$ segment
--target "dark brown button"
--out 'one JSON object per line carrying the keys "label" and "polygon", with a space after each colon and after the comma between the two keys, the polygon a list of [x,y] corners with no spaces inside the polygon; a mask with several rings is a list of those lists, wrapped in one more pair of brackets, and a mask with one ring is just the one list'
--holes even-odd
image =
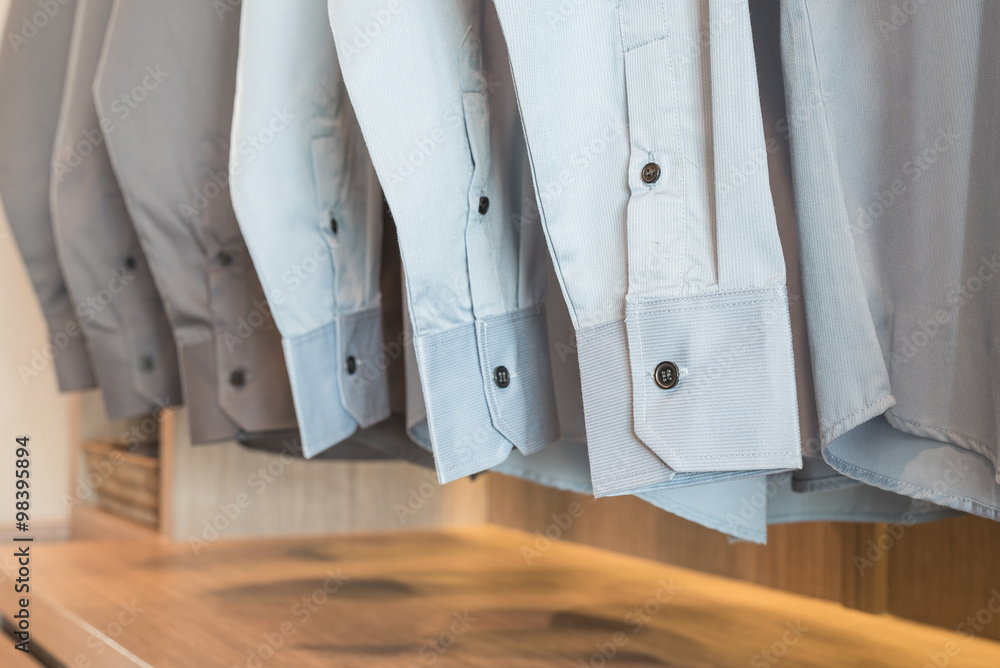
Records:
{"label": "dark brown button", "polygon": [[245,386],[246,379],[245,372],[241,369],[236,370],[232,371],[229,377],[229,382],[232,386],[237,388]]}
{"label": "dark brown button", "polygon": [[330,219],[330,227],[333,234],[336,235],[338,232],[338,223],[336,219],[332,217]]}
{"label": "dark brown button", "polygon": [[656,366],[654,373],[654,379],[657,385],[663,389],[671,389],[677,385],[679,378],[679,371],[677,365],[669,361],[663,361]]}
{"label": "dark brown button", "polygon": [[346,369],[349,375],[353,375],[355,372],[357,367],[356,360],[353,356],[349,356],[346,361]]}
{"label": "dark brown button", "polygon": [[146,354],[148,355],[142,355],[139,359],[139,367],[141,371],[147,372],[152,371],[155,366],[155,362],[153,356]]}
{"label": "dark brown button", "polygon": [[482,196],[479,201],[479,207],[478,212],[482,215],[486,214],[489,208],[490,203],[488,197]]}
{"label": "dark brown button", "polygon": [[659,179],[661,171],[658,164],[651,162],[644,166],[641,173],[641,177],[644,182],[648,184],[654,183]]}
{"label": "dark brown button", "polygon": [[233,256],[229,252],[225,251],[219,251],[216,256],[216,259],[221,266],[225,267],[231,265],[233,261]]}
{"label": "dark brown button", "polygon": [[129,270],[134,270],[137,266],[137,262],[136,258],[132,256],[125,257],[124,264],[125,268]]}
{"label": "dark brown button", "polygon": [[495,384],[501,388],[506,388],[510,383],[510,375],[505,366],[499,366],[494,369],[493,373]]}

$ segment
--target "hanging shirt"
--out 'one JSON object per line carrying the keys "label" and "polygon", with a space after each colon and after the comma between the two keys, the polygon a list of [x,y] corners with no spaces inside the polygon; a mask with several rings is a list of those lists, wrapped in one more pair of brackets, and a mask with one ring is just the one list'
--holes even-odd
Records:
{"label": "hanging shirt", "polygon": [[388,417],[390,411],[386,368],[402,351],[399,343],[385,347],[379,282],[384,207],[381,191],[341,77],[324,3],[308,0],[279,3],[246,0],[242,5],[240,48],[230,158],[233,205],[282,339],[305,455],[311,456]]}
{"label": "hanging shirt", "polygon": [[791,1],[781,3],[781,38],[805,297],[820,434],[824,457],[835,469],[865,483],[993,519],[1000,519],[999,367],[998,286],[1000,279],[1000,125],[996,122],[1000,99],[1000,5],[985,0],[957,3],[843,3]]}
{"label": "hanging shirt", "polygon": [[13,235],[26,267],[48,327],[50,339],[26,356],[16,369],[23,383],[29,382],[53,365],[60,390],[69,391],[94,387],[96,381],[87,350],[85,333],[79,322],[88,315],[77,311],[87,308],[71,301],[58,259],[49,207],[50,167],[69,52],[76,2],[69,0],[53,5],[52,16],[41,11],[36,0],[11,0],[7,17],[7,32],[0,47],[0,169],[0,194]]}
{"label": "hanging shirt", "polygon": [[748,8],[745,0],[668,3],[652,0],[576,4],[498,0],[496,5],[507,40],[543,224],[576,333],[594,489],[598,496],[685,485],[802,467],[783,256],[768,181]]}
{"label": "hanging shirt", "polygon": [[344,81],[397,226],[405,277],[415,353],[426,412],[426,428],[411,422],[411,433],[427,434],[442,483],[503,463],[514,448],[526,454],[537,451],[559,437],[545,329],[544,246],[526,166],[526,155],[502,36],[491,4],[472,0],[451,0],[433,4],[390,3],[382,7],[360,2],[330,2],[330,18]]}
{"label": "hanging shirt", "polygon": [[166,4],[132,0],[116,2],[94,84],[95,98],[110,156],[139,238],[168,311],[178,350],[193,443],[231,440],[284,439],[296,429],[294,411],[277,330],[241,236],[229,197],[228,148],[235,80],[239,22],[238,10],[220,15],[212,4],[183,0]]}
{"label": "hanging shirt", "polygon": [[130,219],[109,159],[94,101],[92,86],[114,0],[80,0],[77,5],[71,50],[52,162],[51,207],[54,235],[69,294],[78,307],[94,370],[100,385],[108,417],[113,420],[140,415],[182,403],[176,348],[170,326],[143,252]]}

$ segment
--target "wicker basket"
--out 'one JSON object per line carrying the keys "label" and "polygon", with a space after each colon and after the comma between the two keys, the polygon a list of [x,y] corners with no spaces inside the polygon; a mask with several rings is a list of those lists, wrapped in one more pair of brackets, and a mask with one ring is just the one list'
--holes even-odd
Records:
{"label": "wicker basket", "polygon": [[147,526],[157,527],[159,520],[159,462],[156,446],[148,446],[141,449],[130,449],[107,442],[95,441],[84,441],[83,445],[88,476],[87,481],[96,491],[98,507],[110,513]]}

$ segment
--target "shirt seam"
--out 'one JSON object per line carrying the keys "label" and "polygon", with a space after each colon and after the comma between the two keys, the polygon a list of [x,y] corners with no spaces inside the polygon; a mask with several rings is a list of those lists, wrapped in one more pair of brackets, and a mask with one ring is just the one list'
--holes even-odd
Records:
{"label": "shirt seam", "polygon": [[[828,462],[833,466],[836,461],[838,470],[842,469],[845,474],[864,482],[866,478],[883,483],[882,489],[892,492],[901,493],[908,496],[913,496],[914,492],[928,494],[936,498],[949,499],[955,502],[967,503],[970,507],[984,511],[990,517],[997,517],[1000,512],[1000,508],[987,505],[973,499],[937,491],[920,485],[892,478],[863,467],[851,463],[833,454],[826,456]],[[954,508],[958,510],[964,509]]]}
{"label": "shirt seam", "polygon": [[823,439],[827,445],[844,433],[837,434],[837,436],[831,437],[832,434],[838,431],[840,426],[861,414],[869,411],[880,404],[888,400],[893,400],[891,393],[886,393],[867,405],[840,419],[838,421],[822,430]]}

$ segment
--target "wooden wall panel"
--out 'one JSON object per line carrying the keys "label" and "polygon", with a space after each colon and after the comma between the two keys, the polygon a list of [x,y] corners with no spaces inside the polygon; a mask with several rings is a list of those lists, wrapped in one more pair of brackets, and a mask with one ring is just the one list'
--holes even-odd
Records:
{"label": "wooden wall panel", "polygon": [[[760,546],[747,543],[731,543],[723,534],[684,520],[633,497],[618,497],[595,500],[586,496],[551,489],[506,476],[490,475],[490,521],[503,526],[554,535],[576,542],[843,603],[850,607],[877,612],[884,609],[884,598],[877,593],[884,590],[884,571],[867,571],[862,578],[853,564],[853,557],[877,529],[876,525],[807,523],[770,527],[768,545]],[[566,514],[579,515],[564,531],[560,523],[566,524]],[[581,511],[570,512],[574,503]]]}
{"label": "wooden wall panel", "polygon": [[[965,627],[979,636],[1000,640],[1000,524],[983,518],[967,516],[904,528],[876,524],[820,522],[770,526],[767,546],[729,542],[723,535],[679,518],[630,496],[592,500],[585,496],[550,489],[505,476],[491,475],[489,521],[504,526],[559,536],[567,540],[834,601],[859,610],[893,615],[954,630],[971,616],[977,624]],[[564,531],[556,519],[565,516],[574,503],[582,511]]]}
{"label": "wooden wall panel", "polygon": [[884,551],[888,565],[888,609],[892,614],[952,629],[966,622],[969,617],[980,618],[970,628],[977,635],[1000,640],[1000,524],[980,517],[965,516],[939,522],[909,527],[883,544],[889,547]]}
{"label": "wooden wall panel", "polygon": [[[174,540],[190,542],[197,538],[212,542],[221,538],[410,529],[478,524],[486,521],[488,496],[486,478],[460,480],[441,487],[433,470],[398,461],[370,462],[283,460],[279,455],[246,449],[233,442],[195,446],[190,443],[185,409],[166,409],[161,415],[162,426],[161,457],[164,462],[162,503],[166,504],[161,532]],[[261,475],[270,468],[271,474]]]}

